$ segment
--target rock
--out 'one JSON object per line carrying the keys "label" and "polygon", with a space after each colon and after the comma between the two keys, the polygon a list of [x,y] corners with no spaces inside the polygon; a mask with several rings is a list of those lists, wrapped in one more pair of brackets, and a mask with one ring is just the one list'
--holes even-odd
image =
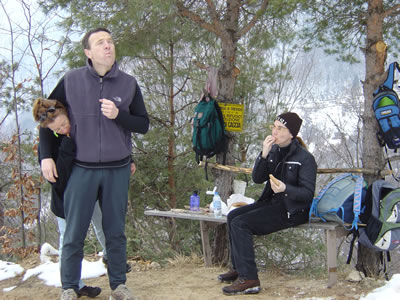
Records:
{"label": "rock", "polygon": [[150,264],[150,268],[153,269],[160,269],[161,267],[161,265],[157,262],[153,262]]}
{"label": "rock", "polygon": [[350,272],[346,278],[347,281],[354,282],[361,282],[365,277],[363,273],[362,273],[358,271],[354,270]]}

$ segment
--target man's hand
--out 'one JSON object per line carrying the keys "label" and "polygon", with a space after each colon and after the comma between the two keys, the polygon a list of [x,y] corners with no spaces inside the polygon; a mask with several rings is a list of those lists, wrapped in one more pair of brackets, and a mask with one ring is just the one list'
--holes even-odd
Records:
{"label": "man's hand", "polygon": [[114,102],[110,100],[106,99],[100,99],[99,102],[101,102],[101,111],[103,115],[109,119],[114,119],[118,116],[119,110],[116,106]]}
{"label": "man's hand", "polygon": [[134,162],[132,162],[130,168],[131,166],[131,175],[133,176],[136,170],[136,166]]}
{"label": "man's hand", "polygon": [[46,180],[47,180],[54,183],[58,177],[58,176],[55,163],[53,159],[51,158],[46,158],[41,161],[41,169],[42,173]]}

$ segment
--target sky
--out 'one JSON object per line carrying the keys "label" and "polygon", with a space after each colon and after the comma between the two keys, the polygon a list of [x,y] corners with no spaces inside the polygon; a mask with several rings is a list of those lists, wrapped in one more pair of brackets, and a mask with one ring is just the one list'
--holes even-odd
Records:
{"label": "sky", "polygon": [[[56,55],[56,49],[63,33],[55,24],[57,18],[45,16],[41,11],[36,0],[24,0],[29,6],[33,21],[29,24],[25,15],[20,1],[10,0],[0,0],[3,5],[0,8],[0,61],[11,62],[12,58],[19,63],[19,67],[15,74],[15,78],[16,84],[21,83],[27,88],[36,84],[36,79],[38,76],[37,68],[31,52],[27,49],[28,43],[26,35],[30,25],[34,37],[40,36],[41,32],[44,31],[48,40],[42,44],[42,41],[33,41],[32,45],[36,58],[41,59],[42,73],[42,77],[45,78],[43,85],[43,91],[45,95],[49,94],[61,76],[57,72],[64,68],[64,63],[58,59],[58,55]],[[22,131],[35,131],[37,125],[33,119],[30,107],[27,105],[27,111],[22,111],[21,106],[19,110],[19,124]],[[6,119],[4,124],[0,128],[0,133],[9,136],[14,132],[16,127],[14,113]],[[4,117],[5,111],[0,102],[0,120]],[[23,99],[34,101],[28,95],[22,94]],[[13,34],[12,39],[10,32],[12,27]],[[11,87],[10,77],[7,83]],[[71,39],[75,39],[75,36],[70,36]],[[14,49],[10,48],[13,43]]]}
{"label": "sky", "polygon": [[[61,287],[59,268],[58,262],[55,263],[51,261],[51,256],[58,255],[58,250],[54,249],[50,244],[44,243],[41,249],[41,265],[31,269],[25,270],[20,265],[10,262],[0,261],[0,281],[15,277],[25,272],[22,281],[24,281],[33,276],[37,276],[42,281],[44,285],[59,287]],[[360,300],[396,300],[400,299],[400,274],[394,274],[390,280],[383,286],[374,290],[367,295],[360,298]],[[91,262],[83,260],[82,269],[82,279],[97,278],[107,273],[101,258],[97,261]],[[10,291],[17,286],[11,286],[2,290],[5,293]],[[303,300],[327,300],[327,298],[306,298]]]}

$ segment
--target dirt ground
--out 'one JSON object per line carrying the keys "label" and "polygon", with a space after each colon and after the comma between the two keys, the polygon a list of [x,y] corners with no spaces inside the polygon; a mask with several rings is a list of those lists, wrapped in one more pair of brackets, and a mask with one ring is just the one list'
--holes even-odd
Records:
{"label": "dirt ground", "polygon": [[[172,261],[165,267],[155,267],[143,262],[130,261],[134,269],[127,276],[127,285],[140,300],[213,300],[228,299],[222,293],[221,289],[225,284],[219,283],[216,279],[218,274],[226,270],[218,267],[205,268],[199,259],[177,259]],[[256,295],[244,295],[229,297],[229,299],[311,299],[316,298],[342,300],[359,299],[375,288],[383,285],[384,281],[366,280],[356,283],[345,280],[346,274],[340,273],[338,284],[332,288],[327,288],[327,278],[313,279],[308,277],[289,275],[276,271],[263,272],[259,274],[263,291]],[[19,300],[43,300],[60,298],[60,288],[53,287],[44,285],[42,281],[36,277],[32,277],[26,281],[22,281],[23,274],[15,278],[0,281],[0,299]],[[95,299],[108,300],[110,293],[107,275],[97,278],[84,280],[87,285],[98,286],[102,287],[102,293]],[[26,269],[33,268],[40,263],[38,258],[34,257],[19,263]],[[8,293],[2,290],[12,286],[18,286]],[[83,300],[91,298],[82,297]]]}

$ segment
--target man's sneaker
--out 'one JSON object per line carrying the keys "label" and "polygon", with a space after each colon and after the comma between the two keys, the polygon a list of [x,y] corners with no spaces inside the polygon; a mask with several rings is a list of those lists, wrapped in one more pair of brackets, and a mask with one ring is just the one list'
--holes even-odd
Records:
{"label": "man's sneaker", "polygon": [[101,289],[100,287],[96,287],[86,286],[85,284],[85,286],[81,288],[78,292],[78,298],[80,298],[82,296],[86,296],[90,298],[94,298],[100,294],[102,290]]}
{"label": "man's sneaker", "polygon": [[[127,273],[131,272],[131,268],[132,269],[130,264],[127,262],[126,265],[126,273]],[[106,267],[107,267],[108,264],[108,260],[107,259],[103,257],[103,258],[102,260]]]}
{"label": "man's sneaker", "polygon": [[63,289],[62,291],[61,298],[59,299],[64,300],[77,300],[78,297],[75,291],[73,290],[75,289]]}
{"label": "man's sneaker", "polygon": [[137,300],[137,298],[133,296],[133,295],[128,288],[124,284],[120,284],[116,289],[111,292],[110,300]]}
{"label": "man's sneaker", "polygon": [[224,287],[222,290],[225,295],[229,295],[248,294],[256,294],[260,292],[260,282],[258,279],[254,280],[247,280],[240,278],[238,278],[232,285]]}
{"label": "man's sneaker", "polygon": [[229,270],[229,271],[223,274],[217,275],[219,276],[217,278],[219,282],[224,283],[230,283],[236,280],[237,279],[239,274],[234,270]]}

